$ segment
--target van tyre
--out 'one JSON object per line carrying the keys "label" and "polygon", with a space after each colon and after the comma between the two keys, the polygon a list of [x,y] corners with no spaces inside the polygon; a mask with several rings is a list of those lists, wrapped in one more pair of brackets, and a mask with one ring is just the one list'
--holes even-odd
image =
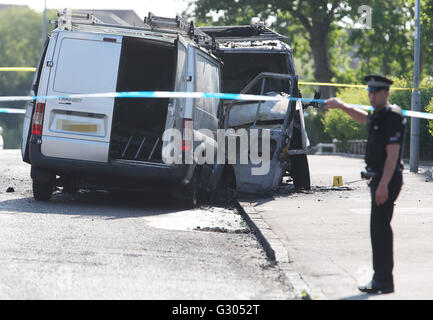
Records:
{"label": "van tyre", "polygon": [[198,206],[199,202],[199,195],[198,188],[195,186],[191,186],[191,187],[186,189],[185,192],[184,199],[184,203],[187,208],[195,208]]}
{"label": "van tyre", "polygon": [[223,172],[220,180],[213,196],[213,201],[215,205],[220,206],[226,207],[231,206],[237,197],[236,176],[233,167],[226,165]]}
{"label": "van tyre", "polygon": [[53,184],[50,182],[46,182],[35,180],[33,180],[33,193],[35,200],[40,201],[47,201],[51,198],[53,189]]}
{"label": "van tyre", "polygon": [[291,175],[293,179],[293,183],[296,190],[311,190],[310,174],[308,162],[307,155],[301,154],[303,155],[295,155],[291,157]]}
{"label": "van tyre", "polygon": [[183,192],[183,204],[188,208],[195,208],[199,205],[199,201],[200,191],[198,185],[198,180],[199,170],[196,169],[190,182],[187,186],[184,187]]}
{"label": "van tyre", "polygon": [[188,186],[184,188],[183,193],[182,201],[185,207],[188,208],[196,208],[199,204],[199,190],[196,184],[192,181]]}

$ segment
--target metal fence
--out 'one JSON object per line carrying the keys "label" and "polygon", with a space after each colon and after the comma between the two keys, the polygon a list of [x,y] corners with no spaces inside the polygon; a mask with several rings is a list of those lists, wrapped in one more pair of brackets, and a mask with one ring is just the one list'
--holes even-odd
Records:
{"label": "metal fence", "polygon": [[368,141],[364,139],[360,140],[355,140],[341,141],[334,139],[332,143],[320,143],[310,149],[310,153],[315,154],[336,154],[340,153],[347,154],[360,155],[364,155],[366,150],[367,142]]}

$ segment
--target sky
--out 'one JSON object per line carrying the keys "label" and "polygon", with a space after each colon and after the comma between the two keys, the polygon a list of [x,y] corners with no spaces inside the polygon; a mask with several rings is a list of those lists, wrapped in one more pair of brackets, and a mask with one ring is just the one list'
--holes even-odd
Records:
{"label": "sky", "polygon": [[[173,18],[187,8],[188,0],[46,0],[47,8],[52,9],[72,8],[75,9],[119,9],[134,10],[142,19],[150,12],[156,15],[164,16]],[[0,0],[0,4],[5,4],[26,5],[38,11],[42,11],[44,7],[44,0]]]}

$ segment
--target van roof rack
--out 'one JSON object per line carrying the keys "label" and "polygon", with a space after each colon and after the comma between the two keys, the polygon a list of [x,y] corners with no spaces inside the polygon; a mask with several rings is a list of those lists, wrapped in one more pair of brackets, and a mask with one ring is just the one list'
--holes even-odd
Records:
{"label": "van roof rack", "polygon": [[217,44],[214,36],[208,34],[204,32],[199,28],[196,28],[193,21],[188,21],[178,15],[174,18],[169,18],[157,16],[149,12],[147,17],[144,18],[144,23],[148,25],[153,29],[164,32],[164,30],[175,31],[188,36],[194,41],[198,44],[214,51],[217,49]]}
{"label": "van roof rack", "polygon": [[90,12],[76,10],[66,9],[58,10],[58,21],[50,21],[50,23],[55,23],[57,28],[68,30],[72,30],[73,24],[90,24],[94,25],[99,24],[105,24],[92,13]]}
{"label": "van roof rack", "polygon": [[215,38],[217,42],[227,42],[250,41],[280,40],[288,40],[288,37],[282,35],[272,30],[267,27],[262,23],[256,23],[251,25],[229,26],[214,26],[200,27],[199,29],[205,33]]}
{"label": "van roof rack", "polygon": [[56,24],[56,27],[63,30],[71,30],[75,27],[82,25],[98,27],[103,27],[117,29],[124,29],[171,34],[173,35],[180,34],[188,36],[192,41],[205,48],[214,52],[218,49],[218,45],[214,37],[205,33],[198,28],[195,27],[193,21],[189,22],[178,15],[174,18],[159,17],[149,12],[148,17],[145,16],[144,23],[150,27],[142,27],[106,24],[95,16],[91,11],[63,9],[58,11],[58,20],[49,22]]}

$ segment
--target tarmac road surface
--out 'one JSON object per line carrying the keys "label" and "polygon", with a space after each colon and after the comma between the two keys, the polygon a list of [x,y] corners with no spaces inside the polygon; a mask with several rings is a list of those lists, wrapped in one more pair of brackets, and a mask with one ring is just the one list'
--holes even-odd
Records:
{"label": "tarmac road surface", "polygon": [[[30,166],[21,161],[20,150],[3,150],[0,154],[0,299],[236,299],[293,299],[292,287],[284,279],[279,269],[267,260],[263,250],[238,213],[233,209],[205,207],[194,210],[182,210],[170,199],[152,195],[143,198],[141,194],[121,195],[99,191],[81,192],[74,195],[57,192],[49,202],[37,202],[33,199],[31,189]],[[13,188],[14,192],[6,192],[8,188]]]}

